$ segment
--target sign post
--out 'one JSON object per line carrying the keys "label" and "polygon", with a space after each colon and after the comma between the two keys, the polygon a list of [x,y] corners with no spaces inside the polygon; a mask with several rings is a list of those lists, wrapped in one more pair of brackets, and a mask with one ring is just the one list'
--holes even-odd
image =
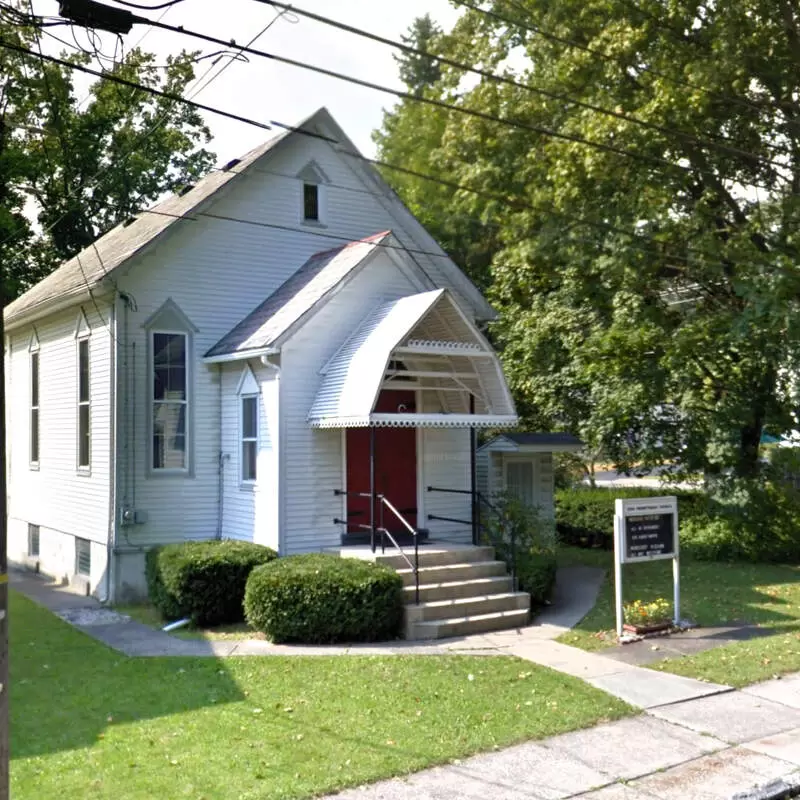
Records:
{"label": "sign post", "polygon": [[624,631],[622,564],[656,560],[673,559],[674,607],[673,622],[677,624],[680,618],[679,544],[677,498],[673,496],[651,498],[617,499],[615,503],[614,536],[615,564],[615,588],[617,635],[621,636]]}

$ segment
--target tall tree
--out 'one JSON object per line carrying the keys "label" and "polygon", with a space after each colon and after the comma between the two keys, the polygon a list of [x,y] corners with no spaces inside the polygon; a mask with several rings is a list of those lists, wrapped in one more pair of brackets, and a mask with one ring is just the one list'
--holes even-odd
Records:
{"label": "tall tree", "polygon": [[[448,150],[444,145],[444,137],[451,123],[447,111],[404,98],[384,113],[382,127],[372,135],[378,149],[378,158],[385,164],[399,166],[402,170],[382,167],[383,174],[419,220],[432,231],[441,244],[478,285],[485,286],[488,278],[488,266],[498,247],[496,226],[488,224],[479,214],[453,213],[453,188],[417,179],[412,173],[428,173],[434,170],[445,178],[459,166],[450,164]],[[440,27],[427,15],[416,19],[402,38],[403,42],[425,54],[403,53],[395,57],[408,92],[420,97],[446,99],[456,88],[452,74],[448,74],[431,55],[447,51],[448,45]]]}
{"label": "tall tree", "polygon": [[[73,70],[24,54],[0,48],[0,254],[6,266],[6,292],[8,300],[41,278],[58,264],[95,240],[97,236],[165,193],[195,181],[213,166],[214,156],[203,147],[211,137],[198,111],[180,103],[101,79],[90,86],[84,103],[76,95]],[[194,76],[195,53],[183,52],[160,66],[153,55],[134,48],[112,70],[128,80],[180,96]],[[7,12],[0,16],[0,39],[37,51],[36,31],[20,21],[20,17]],[[90,55],[72,52],[61,56],[76,63],[89,63]]]}
{"label": "tall tree", "polygon": [[[501,70],[528,88],[482,80],[468,91],[446,95],[454,102],[522,124],[517,127],[447,112],[445,121],[437,120],[437,161],[447,165],[449,176],[487,194],[454,193],[448,209],[497,223],[501,247],[492,259],[492,294],[504,315],[495,329],[516,395],[529,424],[567,427],[604,447],[622,466],[680,459],[687,470],[731,470],[747,479],[759,474],[758,445],[764,430],[786,430],[798,403],[793,379],[800,365],[797,298],[800,287],[800,11],[786,0],[742,0],[736,3],[640,0],[496,0],[484,6],[492,15],[469,9],[441,42],[450,58]],[[463,76],[447,68],[438,84],[453,86]],[[420,180],[414,188],[423,204],[425,190]],[[506,203],[488,202],[487,195],[507,197]]]}

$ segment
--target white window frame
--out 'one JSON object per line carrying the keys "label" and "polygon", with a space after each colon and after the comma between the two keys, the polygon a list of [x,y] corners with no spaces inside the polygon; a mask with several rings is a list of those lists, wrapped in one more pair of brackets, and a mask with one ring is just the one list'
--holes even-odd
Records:
{"label": "white window frame", "polygon": [[[330,181],[320,166],[313,159],[296,174],[300,184],[300,196],[299,219],[302,225],[314,227],[327,227],[327,185]],[[305,214],[305,185],[315,186],[317,190],[317,219],[307,218]]]}
{"label": "white window frame", "polygon": [[[253,487],[257,485],[258,481],[258,457],[260,428],[259,419],[260,414],[259,401],[259,393],[243,393],[238,395],[239,413],[239,469],[240,485],[243,487]],[[246,478],[244,472],[244,465],[245,443],[252,443],[255,445],[256,457],[256,471],[254,478]],[[255,436],[245,437],[244,421],[244,408],[246,400],[251,400],[255,402]]]}
{"label": "white window frame", "polygon": [[[79,336],[76,341],[76,368],[77,372],[76,391],[76,426],[77,446],[76,458],[77,472],[82,475],[91,475],[92,447],[91,370],[91,350],[89,333],[85,333]],[[88,424],[87,436],[88,440],[88,458],[87,463],[81,464],[81,444],[82,440],[81,421],[81,408],[88,408],[87,418]],[[84,344],[86,348],[87,365],[87,399],[82,401],[80,392],[81,386],[81,351]]]}
{"label": "white window frame", "polygon": [[[29,373],[28,377],[29,401],[28,423],[29,429],[29,465],[31,469],[38,470],[40,465],[41,453],[41,365],[40,350],[38,341],[29,348]],[[34,405],[34,386],[33,371],[34,358],[36,363],[36,402]],[[34,435],[34,411],[36,418],[35,426],[36,438],[36,458],[34,459],[33,447]]]}
{"label": "white window frame", "polygon": [[[149,399],[148,406],[149,414],[148,425],[149,437],[148,460],[148,473],[155,475],[191,475],[192,432],[191,427],[192,390],[191,353],[192,337],[186,330],[169,329],[162,327],[154,327],[148,331],[148,395]],[[183,336],[185,344],[184,348],[185,364],[185,400],[158,400],[154,397],[155,387],[154,373],[155,361],[155,347],[154,340],[156,335]],[[184,428],[185,432],[184,461],[184,467],[157,467],[154,463],[155,454],[154,439],[154,414],[156,406],[162,404],[180,404],[184,406]]]}

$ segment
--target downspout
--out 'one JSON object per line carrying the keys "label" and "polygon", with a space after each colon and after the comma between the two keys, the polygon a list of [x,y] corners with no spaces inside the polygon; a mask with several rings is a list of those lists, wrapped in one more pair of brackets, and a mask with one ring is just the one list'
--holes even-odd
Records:
{"label": "downspout", "polygon": [[107,562],[105,576],[105,594],[101,600],[104,604],[113,602],[115,593],[113,576],[114,560],[114,550],[116,542],[117,512],[116,502],[117,492],[117,409],[117,348],[118,344],[117,315],[116,311],[118,299],[116,294],[110,306],[108,331],[109,335],[109,356],[110,386],[109,409],[110,424],[109,439],[109,526],[107,540]]}
{"label": "downspout", "polygon": [[217,363],[217,374],[219,387],[218,396],[219,420],[219,441],[218,464],[218,507],[216,533],[216,540],[222,539],[224,498],[224,471],[225,455],[223,451],[223,384],[222,363]]}
{"label": "downspout", "polygon": [[283,556],[287,554],[285,540],[286,534],[284,522],[285,518],[284,476],[285,472],[284,439],[285,427],[282,398],[281,366],[273,360],[280,357],[278,353],[262,355],[259,360],[261,364],[272,372],[274,376],[274,380],[278,381],[277,394],[277,417],[276,423],[277,437],[277,479],[276,483],[277,497],[277,539],[279,555]]}

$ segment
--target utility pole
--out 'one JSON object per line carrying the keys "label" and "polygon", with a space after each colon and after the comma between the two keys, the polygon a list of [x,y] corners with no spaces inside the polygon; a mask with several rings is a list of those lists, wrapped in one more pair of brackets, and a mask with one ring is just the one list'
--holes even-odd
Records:
{"label": "utility pole", "polygon": [[[9,719],[9,652],[8,629],[8,573],[7,550],[7,483],[6,434],[5,361],[5,340],[3,311],[5,306],[5,271],[0,251],[0,342],[3,346],[2,358],[0,358],[0,800],[8,800],[10,791],[10,742]],[[0,156],[7,144],[5,119],[0,118]]]}
{"label": "utility pole", "polygon": [[[0,341],[3,345],[3,352],[0,361],[0,800],[8,800],[10,779],[9,682],[8,600],[7,524],[7,491],[5,370],[5,341],[3,312],[5,305],[5,272],[0,259]],[[2,149],[3,131],[0,129],[0,149]]]}

